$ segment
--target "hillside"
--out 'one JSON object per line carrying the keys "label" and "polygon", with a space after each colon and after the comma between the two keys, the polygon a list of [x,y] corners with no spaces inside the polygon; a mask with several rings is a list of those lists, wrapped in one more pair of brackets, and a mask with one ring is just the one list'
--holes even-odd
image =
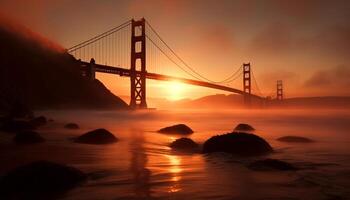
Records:
{"label": "hillside", "polygon": [[242,107],[243,105],[243,101],[242,96],[233,94],[229,95],[219,94],[215,94],[217,95],[211,95],[192,100],[183,100],[173,103],[180,107],[193,108],[213,108],[214,105],[215,107],[216,108],[235,108]]}
{"label": "hillside", "polygon": [[74,58],[65,52],[63,48],[58,45],[19,25],[0,20],[0,108],[5,109],[14,104],[24,104],[32,109],[69,109],[73,108],[86,109],[127,109],[127,104],[118,97],[114,95],[98,80],[90,81],[80,75],[79,67],[77,66]]}
{"label": "hillside", "polygon": [[[215,109],[239,109],[244,107],[242,95],[231,94],[229,95],[219,94],[201,97],[197,99],[184,99],[176,101],[171,101],[164,99],[153,100],[154,104],[158,107],[163,109],[174,108],[206,109],[211,109],[215,106]],[[253,99],[251,107],[254,108],[278,108],[315,109],[313,108],[322,109],[322,108],[329,109],[350,109],[350,97],[344,96],[326,96],[324,97],[309,97],[287,98],[282,101],[270,100],[266,105],[260,104],[263,102],[255,101]]]}
{"label": "hillside", "polygon": [[291,98],[285,99],[282,103],[276,102],[276,101],[271,104],[272,107],[295,108],[333,108],[342,109],[344,108],[349,109],[350,107],[350,97],[346,96],[325,96],[323,97],[303,97]]}
{"label": "hillside", "polygon": [[165,98],[148,98],[148,103],[150,107],[155,107],[161,109],[177,108],[182,109],[212,109],[214,104],[216,110],[217,109],[229,109],[242,108],[243,104],[242,96],[233,94],[229,95],[220,94],[216,94],[214,95],[210,95],[206,96],[196,99],[182,99],[174,101],[168,100]]}

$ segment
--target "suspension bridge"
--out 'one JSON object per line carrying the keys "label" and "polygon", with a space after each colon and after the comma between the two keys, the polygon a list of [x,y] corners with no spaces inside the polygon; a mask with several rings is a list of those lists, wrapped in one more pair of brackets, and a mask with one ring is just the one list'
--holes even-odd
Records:
{"label": "suspension bridge", "polygon": [[[75,57],[82,71],[82,75],[94,81],[96,72],[112,74],[130,78],[130,107],[136,109],[140,108],[142,109],[147,108],[146,97],[146,79],[150,79],[162,81],[178,81],[182,83],[215,89],[243,95],[245,105],[250,106],[252,99],[264,101],[267,99],[262,95],[252,70],[250,63],[244,63],[222,80],[218,81],[211,80],[198,72],[181,58],[163,39],[147,20],[143,19],[136,21],[133,19],[92,38],[74,46],[66,50]],[[242,90],[236,88],[230,85],[241,77],[243,77],[243,86]],[[282,82],[278,82],[277,88],[278,98],[283,98],[282,89]],[[184,76],[174,76],[170,74],[180,74],[180,71]]]}

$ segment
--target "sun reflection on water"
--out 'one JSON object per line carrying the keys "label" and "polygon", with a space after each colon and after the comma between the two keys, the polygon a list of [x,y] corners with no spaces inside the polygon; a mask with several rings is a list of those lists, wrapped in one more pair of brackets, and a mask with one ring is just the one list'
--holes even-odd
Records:
{"label": "sun reflection on water", "polygon": [[172,177],[171,176],[171,180],[173,183],[168,190],[169,193],[172,193],[177,192],[182,190],[182,188],[180,186],[179,182],[181,179],[180,173],[184,170],[181,167],[181,160],[179,156],[173,155],[166,155],[167,159],[168,157],[170,167],[168,169]]}

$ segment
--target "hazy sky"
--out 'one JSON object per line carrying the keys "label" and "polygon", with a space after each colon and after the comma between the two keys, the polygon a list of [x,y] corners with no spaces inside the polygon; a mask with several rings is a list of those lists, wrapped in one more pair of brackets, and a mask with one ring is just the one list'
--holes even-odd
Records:
{"label": "hazy sky", "polygon": [[[214,80],[222,79],[244,62],[251,62],[261,90],[266,94],[275,90],[275,82],[278,78],[284,80],[286,96],[343,95],[350,95],[350,1],[335,1],[267,0],[253,1],[213,0],[124,0],[0,0],[0,11],[5,15],[9,16],[67,48],[132,18],[145,17],[158,31],[167,42],[192,66],[198,71]],[[121,95],[128,95],[129,80],[114,82],[114,76],[99,76],[111,90]],[[219,93],[221,91],[201,89],[197,87],[191,87],[182,90],[181,97],[198,97],[206,94]],[[151,96],[160,97],[166,95],[166,91],[160,92],[149,91]],[[165,87],[158,82],[150,82],[150,88]],[[237,87],[241,87],[241,82],[237,82]]]}

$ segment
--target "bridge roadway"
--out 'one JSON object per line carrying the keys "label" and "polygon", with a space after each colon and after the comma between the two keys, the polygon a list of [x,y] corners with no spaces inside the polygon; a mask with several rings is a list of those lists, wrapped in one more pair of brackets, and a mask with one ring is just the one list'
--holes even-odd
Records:
{"label": "bridge roadway", "polygon": [[[239,94],[244,95],[250,95],[248,94],[247,94],[241,90],[229,87],[211,83],[202,81],[172,76],[146,72],[146,78],[148,79],[164,81],[176,81],[187,84],[199,86],[216,89]],[[129,76],[130,78],[130,73],[131,73],[130,69],[125,69],[125,68],[109,66],[108,65],[94,64],[94,68],[95,72],[107,73],[112,74],[116,74],[120,76]],[[89,62],[80,61],[82,69],[87,68],[90,64]],[[262,97],[252,94],[250,94],[251,97],[259,99],[263,99]],[[136,71],[136,73],[141,73],[138,71]]]}

